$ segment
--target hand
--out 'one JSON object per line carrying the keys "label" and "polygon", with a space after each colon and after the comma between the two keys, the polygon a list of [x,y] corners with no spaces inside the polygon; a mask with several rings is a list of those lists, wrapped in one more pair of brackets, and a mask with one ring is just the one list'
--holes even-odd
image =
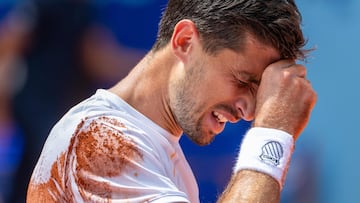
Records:
{"label": "hand", "polygon": [[282,60],[269,65],[265,70],[262,76],[262,79],[257,93],[254,126],[257,127],[262,127],[273,128],[285,131],[293,135],[295,140],[296,140],[305,127],[309,119],[312,110],[316,102],[317,96],[310,83],[306,78],[306,69],[304,66],[297,64],[291,60]]}

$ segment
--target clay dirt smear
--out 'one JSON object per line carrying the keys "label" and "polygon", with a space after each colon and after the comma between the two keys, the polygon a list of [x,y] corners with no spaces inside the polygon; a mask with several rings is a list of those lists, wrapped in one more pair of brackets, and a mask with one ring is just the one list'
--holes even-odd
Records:
{"label": "clay dirt smear", "polygon": [[118,193],[122,191],[115,191],[109,184],[95,180],[91,177],[98,177],[109,178],[120,175],[126,170],[131,170],[130,160],[138,160],[142,159],[142,155],[135,144],[132,139],[123,134],[121,129],[126,129],[126,126],[114,119],[103,116],[97,119],[91,121],[89,125],[84,126],[85,122],[84,120],[79,124],[70,142],[68,150],[62,153],[60,157],[53,163],[51,170],[51,177],[47,182],[39,184],[34,184],[34,180],[30,182],[27,200],[30,202],[76,202],[74,196],[74,191],[72,182],[75,182],[78,187],[77,189],[84,202],[90,202],[93,196],[101,197],[105,202],[109,202],[113,192]]}

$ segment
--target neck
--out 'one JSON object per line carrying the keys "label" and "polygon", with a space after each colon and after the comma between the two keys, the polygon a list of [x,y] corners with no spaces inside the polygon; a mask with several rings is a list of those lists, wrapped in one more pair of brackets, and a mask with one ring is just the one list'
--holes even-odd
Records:
{"label": "neck", "polygon": [[182,131],[175,120],[169,105],[169,85],[171,76],[173,73],[176,62],[176,58],[165,49],[155,52],[149,52],[133,69],[127,76],[116,85],[109,90],[116,94],[140,112],[149,118],[167,131],[176,136],[181,136]]}

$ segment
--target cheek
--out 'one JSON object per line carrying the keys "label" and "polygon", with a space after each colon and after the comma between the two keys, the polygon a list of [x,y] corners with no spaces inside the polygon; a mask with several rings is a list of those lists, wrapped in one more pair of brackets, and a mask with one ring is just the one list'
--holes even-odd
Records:
{"label": "cheek", "polygon": [[227,81],[223,82],[213,81],[213,82],[206,85],[205,88],[206,88],[203,92],[203,93],[206,98],[207,102],[212,103],[220,103],[232,100],[240,94],[239,89],[228,83]]}

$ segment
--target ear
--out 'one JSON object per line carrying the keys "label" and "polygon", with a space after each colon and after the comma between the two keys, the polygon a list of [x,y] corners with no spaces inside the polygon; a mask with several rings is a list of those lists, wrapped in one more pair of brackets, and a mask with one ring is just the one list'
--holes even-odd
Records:
{"label": "ear", "polygon": [[175,27],[173,33],[171,40],[171,46],[174,53],[180,60],[186,61],[188,55],[193,48],[194,45],[198,42],[199,38],[198,32],[196,27],[194,23],[190,20],[185,19],[178,22]]}

